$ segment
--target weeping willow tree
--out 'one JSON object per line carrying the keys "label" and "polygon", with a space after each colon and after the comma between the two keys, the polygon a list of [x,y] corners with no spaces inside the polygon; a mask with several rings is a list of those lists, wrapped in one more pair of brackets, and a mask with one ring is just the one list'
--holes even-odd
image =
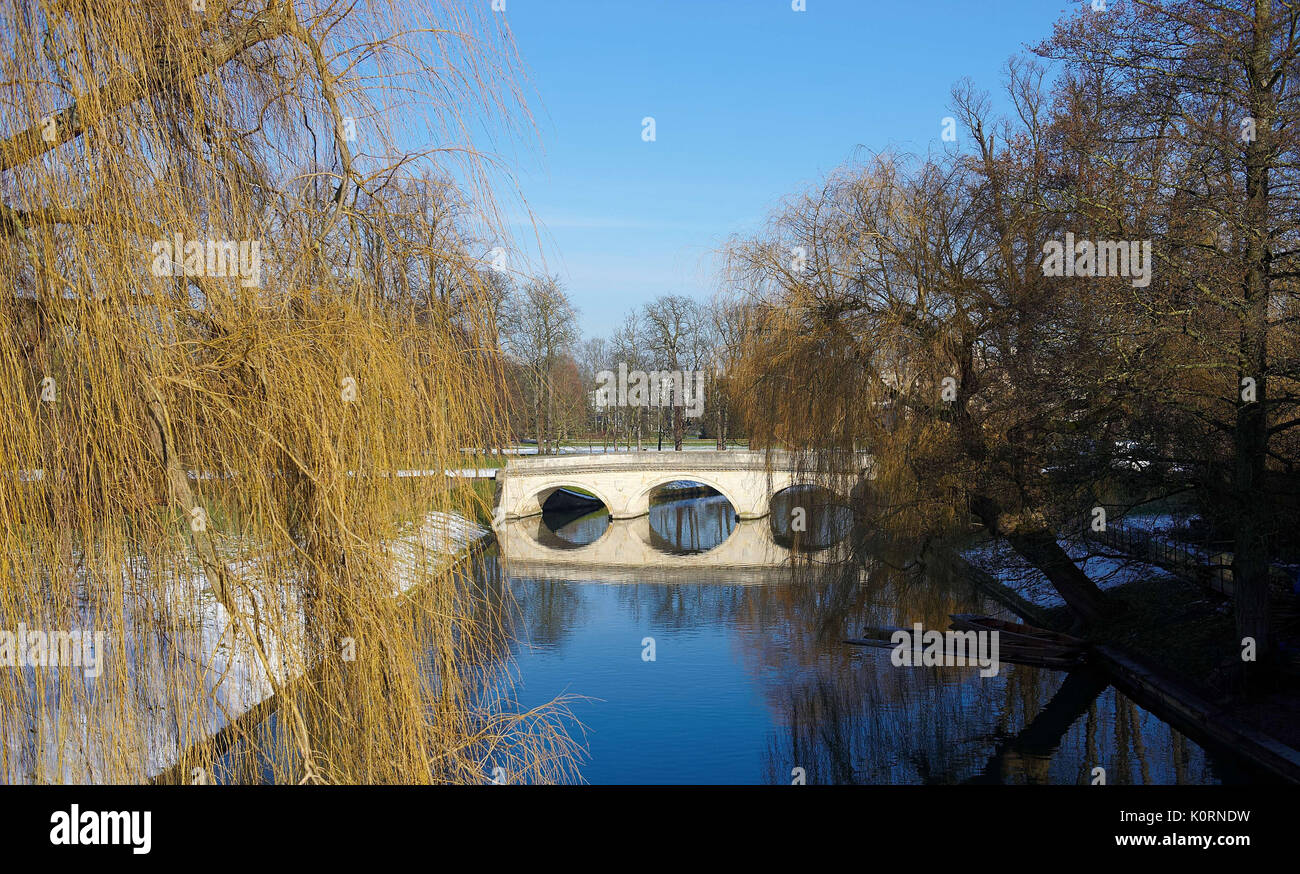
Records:
{"label": "weeping willow tree", "polygon": [[[244,758],[224,757],[227,778],[303,782],[461,781],[555,779],[568,775],[571,749],[549,710],[517,713],[497,679],[504,645],[494,630],[497,609],[451,561],[476,498],[441,475],[501,434],[499,355],[474,240],[494,240],[493,169],[479,131],[510,137],[527,114],[508,31],[486,3],[164,0],[114,5],[78,0],[7,0],[0,9],[5,48],[0,58],[0,310],[0,622],[12,646],[0,679],[0,781],[135,781],[171,772],[211,780],[214,731],[234,731]],[[273,730],[251,731],[239,716],[271,703]]]}
{"label": "weeping willow tree", "polygon": [[953,95],[974,149],[920,162],[889,156],[845,168],[777,213],[765,235],[733,244],[729,261],[732,286],[756,316],[733,374],[750,433],[763,444],[799,449],[819,471],[843,479],[848,449],[869,450],[874,456],[873,478],[856,493],[872,527],[917,541],[964,538],[975,522],[1045,575],[1083,626],[1116,608],[1057,541],[1061,534],[1078,530],[1123,469],[1115,464],[1116,447],[1149,412],[1154,400],[1144,380],[1157,372],[1149,347],[1136,341],[1141,314],[1132,305],[1128,278],[1059,279],[1042,275],[1042,243],[1072,228],[1096,228],[1097,204],[1124,205],[1124,191],[1079,159],[1088,146],[1049,115],[1038,69],[1021,67],[1012,70],[1011,97],[1024,124],[1017,128],[989,123],[986,99],[964,87]]}

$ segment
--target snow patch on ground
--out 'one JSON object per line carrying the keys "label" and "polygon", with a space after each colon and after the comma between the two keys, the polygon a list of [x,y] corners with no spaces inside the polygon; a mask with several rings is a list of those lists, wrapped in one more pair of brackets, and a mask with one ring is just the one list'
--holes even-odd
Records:
{"label": "snow patch on ground", "polygon": [[[166,569],[150,568],[140,559],[123,568],[124,585],[141,593],[122,606],[122,617],[113,627],[128,629],[123,640],[106,639],[109,663],[125,665],[126,685],[135,703],[126,709],[112,692],[119,684],[88,676],[79,668],[11,667],[27,707],[0,715],[0,782],[7,784],[38,782],[95,783],[120,774],[123,767],[141,781],[167,770],[177,759],[180,751],[213,734],[272,695],[267,670],[244,635],[234,635],[231,615],[209,590],[203,570],[194,565]],[[303,619],[289,596],[296,587],[264,578],[283,567],[273,555],[228,563],[233,574],[252,585],[236,598],[244,615],[278,616],[293,635],[285,641],[263,631],[268,660],[281,682],[303,674],[309,667],[299,643]],[[393,595],[401,594],[422,579],[421,563],[447,564],[490,530],[457,514],[433,512],[387,548],[392,558]],[[141,737],[137,760],[108,768],[109,738]],[[137,586],[140,579],[166,577],[163,588]],[[85,631],[105,630],[89,610]],[[266,592],[282,593],[277,603],[265,597]],[[56,677],[50,671],[72,672]]]}
{"label": "snow patch on ground", "polygon": [[[1044,575],[1025,561],[1004,540],[997,540],[966,550],[962,556],[973,565],[985,571],[1035,605],[1043,607],[1063,606],[1064,601]],[[1160,567],[1137,560],[1090,554],[1097,551],[1097,545],[1074,540],[1060,539],[1059,543],[1082,570],[1104,590],[1117,588],[1139,580],[1158,578],[1172,578],[1172,574]]]}

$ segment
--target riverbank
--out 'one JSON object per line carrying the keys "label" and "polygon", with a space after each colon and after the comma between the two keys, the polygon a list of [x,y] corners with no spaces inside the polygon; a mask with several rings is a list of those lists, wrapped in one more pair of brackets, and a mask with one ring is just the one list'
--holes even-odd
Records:
{"label": "riverbank", "polygon": [[[443,570],[452,571],[467,564],[478,554],[490,547],[495,542],[490,527],[456,514],[437,512],[426,515],[420,528],[402,542],[396,574],[394,598],[412,591],[407,578],[413,570],[417,555],[434,554],[433,560],[441,563]],[[236,713],[228,713],[219,728],[205,738],[177,754],[173,763],[152,774],[148,782],[154,785],[185,785],[212,781],[211,764],[226,754],[239,742],[253,737],[257,729],[278,711],[280,702],[264,682],[264,693]],[[311,684],[321,670],[318,666],[308,671],[282,680],[281,687],[288,695],[296,694]],[[491,481],[465,486],[476,491],[483,485],[491,488]]]}
{"label": "riverbank", "polygon": [[[1242,690],[1233,691],[1213,681],[1230,682],[1225,666],[1241,652],[1231,645],[1234,636],[1231,605],[1174,576],[1140,578],[1110,589],[1111,596],[1123,602],[1125,610],[1091,630],[1089,661],[1102,669],[1124,693],[1202,744],[1211,744],[1278,779],[1300,784],[1300,708],[1295,705],[1297,689],[1253,699]],[[1070,613],[1062,606],[1044,607],[1034,604],[981,568],[967,563],[965,567],[973,583],[1028,623],[1061,630],[1070,625]]]}

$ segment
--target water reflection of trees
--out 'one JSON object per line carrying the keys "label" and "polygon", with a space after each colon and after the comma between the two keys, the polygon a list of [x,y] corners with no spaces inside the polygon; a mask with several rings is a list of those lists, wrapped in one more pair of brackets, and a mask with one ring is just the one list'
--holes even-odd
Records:
{"label": "water reflection of trees", "polygon": [[650,545],[661,552],[680,555],[706,552],[726,540],[737,524],[737,517],[729,502],[719,495],[708,498],[688,501],[672,501],[650,507]]}
{"label": "water reflection of trees", "polygon": [[[794,767],[803,768],[808,783],[898,784],[903,783],[1090,783],[1094,766],[1104,767],[1107,783],[1206,783],[1221,780],[1202,750],[1112,688],[1098,691],[1089,677],[1061,675],[1020,666],[1005,666],[1003,676],[981,683],[973,673],[965,680],[928,682],[889,665],[886,657],[877,656],[873,665],[855,673],[818,670],[774,690],[783,723],[770,740],[763,768],[766,782],[790,783]],[[1046,706],[1034,705],[1050,692]]]}
{"label": "water reflection of trees", "polygon": [[1105,768],[1107,783],[1205,783],[1233,774],[1216,774],[1204,752],[1090,672],[1069,674],[1004,664],[998,677],[984,679],[972,668],[895,668],[886,650],[852,648],[838,643],[835,631],[861,617],[862,625],[908,625],[919,620],[926,628],[945,628],[951,612],[993,612],[992,608],[944,563],[908,564],[860,558],[840,566],[795,569],[791,585],[763,592],[761,612],[743,629],[748,663],[756,673],[784,664],[779,681],[764,687],[781,727],[770,742],[764,766],[765,780],[790,783],[792,768],[803,768],[808,782],[867,783],[949,783],[953,782],[1088,783],[1096,766]]}
{"label": "water reflection of trees", "polygon": [[[521,708],[515,695],[512,662],[518,604],[505,579],[495,555],[490,551],[471,554],[449,574],[463,614],[457,614],[451,631],[458,639],[456,663],[448,663],[433,642],[444,630],[421,587],[406,590],[401,597],[406,609],[395,612],[390,633],[412,642],[421,655],[418,680],[432,709],[451,707],[442,691],[452,671],[469,690],[457,714],[470,738],[463,751],[485,770],[452,775],[459,783],[494,780],[496,767],[508,782],[571,782],[576,780],[584,756],[580,726],[573,720],[567,695],[533,708]],[[211,745],[211,758],[201,769],[178,771],[179,778],[228,783],[274,783],[278,759],[290,754],[291,735],[284,728],[281,702],[269,699],[264,706],[249,711],[256,718],[237,721]],[[312,739],[323,748],[334,748],[348,731],[357,731],[359,720],[379,722],[386,717],[381,710],[343,715],[317,725]],[[555,591],[529,593],[534,606],[526,614],[540,617],[559,616],[567,611],[548,604],[547,595],[577,604],[580,600],[573,588],[555,584]],[[286,692],[304,700],[321,694],[318,671],[301,676]],[[386,675],[377,679],[391,695],[411,694]],[[350,676],[342,692],[344,698],[368,677]],[[430,746],[431,756],[443,756],[446,752]]]}
{"label": "water reflection of trees", "polygon": [[492,548],[481,557],[479,571],[483,577],[485,586],[492,591],[491,600],[499,605],[503,636],[518,643],[537,646],[553,646],[562,643],[581,622],[585,605],[579,589],[569,581],[525,578],[507,578],[501,566],[496,550]]}
{"label": "water reflection of trees", "polygon": [[[1105,767],[1107,783],[1205,783],[1234,775],[1216,771],[1204,751],[1114,689],[1095,673],[1070,674],[1004,664],[998,676],[983,679],[975,668],[897,668],[890,662],[888,650],[858,648],[842,643],[868,626],[946,628],[953,612],[999,613],[999,608],[975,590],[955,568],[915,545],[860,543],[840,562],[818,562],[814,556],[795,556],[781,584],[752,586],[728,585],[726,570],[701,570],[699,584],[619,584],[611,593],[621,608],[636,621],[672,631],[731,627],[740,654],[776,724],[760,769],[766,782],[789,783],[794,768],[803,768],[808,783],[1089,783],[1093,767]],[[583,588],[572,583],[517,579],[509,587],[517,608],[519,636],[536,644],[557,644],[582,625]],[[680,528],[690,536],[711,524],[721,532],[724,520],[704,508]],[[655,523],[661,536],[676,537],[678,512],[689,518],[689,507],[674,508]]]}

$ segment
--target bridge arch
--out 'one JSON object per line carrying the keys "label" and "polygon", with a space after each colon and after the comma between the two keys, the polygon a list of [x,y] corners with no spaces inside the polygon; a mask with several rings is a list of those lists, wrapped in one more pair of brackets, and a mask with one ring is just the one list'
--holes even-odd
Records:
{"label": "bridge arch", "polygon": [[680,473],[666,474],[651,481],[651,485],[645,487],[633,499],[628,509],[630,515],[641,515],[649,510],[650,497],[657,489],[674,482],[691,482],[711,488],[727,500],[735,513],[739,515],[741,506],[729,488],[721,484],[718,480],[691,471]]}
{"label": "bridge arch", "polygon": [[540,485],[530,486],[529,490],[513,509],[508,510],[508,515],[522,517],[542,514],[544,503],[557,491],[561,489],[577,490],[590,493],[603,503],[607,510],[613,515],[616,505],[608,493],[603,493],[602,489],[577,477],[560,478]]}
{"label": "bridge arch", "polygon": [[825,504],[836,504],[848,506],[849,502],[848,498],[838,490],[816,480],[793,476],[785,484],[778,488],[773,489],[770,500],[774,500],[795,490],[807,490],[814,493],[819,493],[826,497]]}

